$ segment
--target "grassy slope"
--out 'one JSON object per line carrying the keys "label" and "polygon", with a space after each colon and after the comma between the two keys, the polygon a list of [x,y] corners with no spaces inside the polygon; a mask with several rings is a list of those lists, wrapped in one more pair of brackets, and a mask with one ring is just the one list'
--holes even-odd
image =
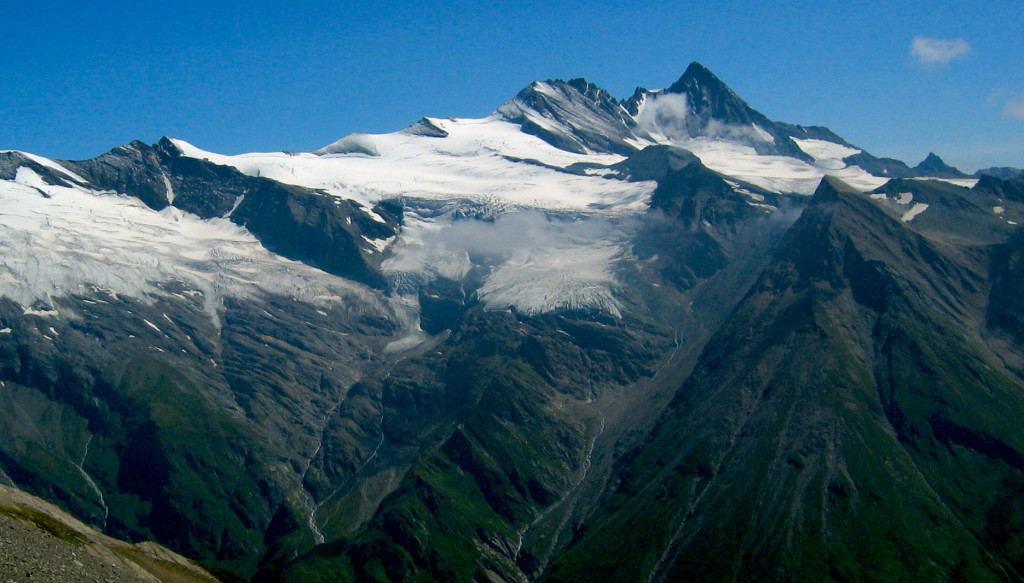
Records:
{"label": "grassy slope", "polygon": [[[550,580],[720,580],[724,579],[797,580],[999,580],[1018,577],[1012,570],[1021,560],[1020,505],[1016,497],[1024,472],[1019,462],[1024,443],[1015,424],[1024,412],[1024,390],[1019,379],[1005,370],[970,330],[984,309],[984,290],[974,284],[976,266],[955,259],[963,256],[912,233],[856,195],[833,192],[819,198],[794,229],[758,285],[709,344],[698,367],[647,442],[620,460],[618,488],[580,530],[576,540],[547,573]],[[930,282],[944,279],[959,289],[935,290]]]}

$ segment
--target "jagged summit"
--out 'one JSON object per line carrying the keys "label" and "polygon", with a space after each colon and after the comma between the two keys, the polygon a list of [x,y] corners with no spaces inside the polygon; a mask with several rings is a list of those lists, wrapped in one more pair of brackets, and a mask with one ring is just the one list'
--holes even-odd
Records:
{"label": "jagged summit", "polygon": [[712,71],[698,61],[692,61],[688,66],[677,82],[665,90],[672,92],[681,92],[684,87],[696,84],[709,87],[718,85],[722,89],[731,91]]}
{"label": "jagged summit", "polygon": [[568,81],[557,80],[537,81],[521,91],[515,98],[501,106],[495,113],[499,118],[521,125],[523,132],[540,137],[556,147],[573,153],[604,152],[628,155],[639,149],[629,141],[633,134],[635,123],[615,98],[605,90],[581,78]]}
{"label": "jagged summit", "polygon": [[933,152],[930,152],[923,161],[914,168],[917,173],[922,176],[941,178],[969,178],[969,176],[958,169],[947,164],[937,155]]}
{"label": "jagged summit", "polygon": [[[393,135],[350,134],[313,154],[352,157],[387,159],[396,146],[413,146],[407,138],[438,138],[432,146],[420,141],[415,148],[432,151],[495,152],[512,159],[544,161],[547,157],[531,146],[523,148],[498,135],[509,131],[536,137],[562,152],[587,157],[576,162],[588,165],[597,161],[593,156],[629,157],[651,145],[666,145],[691,150],[709,169],[775,193],[813,194],[822,175],[837,175],[852,186],[863,191],[873,190],[890,178],[928,176],[943,178],[967,178],[957,171],[927,172],[927,166],[912,169],[901,161],[876,157],[852,144],[826,127],[797,125],[772,120],[751,106],[712,71],[699,62],[692,62],[675,83],[663,90],[636,89],[632,96],[621,101],[599,86],[580,77],[567,80],[553,79],[533,82],[483,120],[425,118]],[[253,159],[238,162],[251,167]],[[555,164],[563,168],[573,162]],[[396,184],[388,180],[376,184]]]}
{"label": "jagged summit", "polygon": [[693,117],[693,122],[688,124],[692,129],[694,136],[707,129],[712,119],[721,123],[742,125],[751,124],[758,124],[764,128],[771,126],[772,122],[765,116],[751,107],[728,86],[709,70],[698,62],[692,62],[678,81],[666,89],[664,93],[685,95]]}

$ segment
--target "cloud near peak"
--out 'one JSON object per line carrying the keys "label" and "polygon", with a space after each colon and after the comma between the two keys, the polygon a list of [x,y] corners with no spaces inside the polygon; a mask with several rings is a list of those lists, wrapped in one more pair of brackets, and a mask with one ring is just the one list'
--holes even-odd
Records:
{"label": "cloud near peak", "polygon": [[931,67],[946,67],[953,60],[970,54],[972,46],[965,40],[960,38],[952,39],[941,39],[916,36],[911,44],[911,54],[920,64]]}
{"label": "cloud near peak", "polygon": [[1012,98],[1005,103],[1004,114],[1011,118],[1024,120],[1024,94],[1016,98]]}

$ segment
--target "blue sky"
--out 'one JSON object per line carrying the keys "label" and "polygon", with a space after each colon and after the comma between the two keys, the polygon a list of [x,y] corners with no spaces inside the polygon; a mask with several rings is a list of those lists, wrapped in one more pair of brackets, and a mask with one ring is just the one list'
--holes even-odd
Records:
{"label": "blue sky", "polygon": [[930,150],[966,170],[995,165],[1024,166],[1024,12],[1019,1],[957,2],[647,2],[641,3],[500,1],[466,7],[450,2],[217,2],[3,2],[0,23],[0,149],[19,149],[54,158],[86,159],[137,138],[152,143],[165,134],[220,153],[316,149],[352,132],[390,132],[424,117],[483,117],[536,79],[584,77],[623,99],[638,85],[653,89],[671,85],[694,59],[706,65],[752,105],[772,119],[807,125],[824,125],[876,155],[896,157],[916,165]]}

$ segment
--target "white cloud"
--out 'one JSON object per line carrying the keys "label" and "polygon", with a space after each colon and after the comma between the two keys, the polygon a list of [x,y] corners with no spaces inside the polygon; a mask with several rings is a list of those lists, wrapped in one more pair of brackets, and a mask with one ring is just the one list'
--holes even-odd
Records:
{"label": "white cloud", "polygon": [[648,96],[643,105],[636,119],[639,127],[651,134],[656,135],[660,134],[671,140],[680,140],[690,137],[686,125],[686,120],[689,113],[689,106],[685,95],[667,93]]}
{"label": "white cloud", "polygon": [[946,67],[953,60],[970,54],[971,46],[966,40],[958,38],[949,40],[943,39],[920,37],[915,37],[911,47],[911,55],[917,59],[920,64],[930,67]]}
{"label": "white cloud", "polygon": [[1007,101],[1004,110],[1004,114],[1012,118],[1024,120],[1024,96],[1018,96],[1017,98],[1013,98]]}

